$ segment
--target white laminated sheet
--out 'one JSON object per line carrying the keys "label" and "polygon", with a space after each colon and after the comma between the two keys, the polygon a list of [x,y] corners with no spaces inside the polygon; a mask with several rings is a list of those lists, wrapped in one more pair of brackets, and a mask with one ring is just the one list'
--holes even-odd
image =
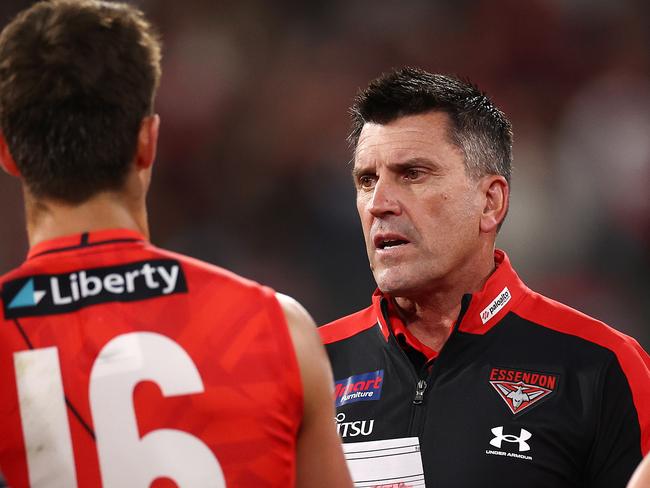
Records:
{"label": "white laminated sheet", "polygon": [[421,488],[425,487],[423,468],[418,437],[393,439],[344,444],[343,449],[356,488]]}

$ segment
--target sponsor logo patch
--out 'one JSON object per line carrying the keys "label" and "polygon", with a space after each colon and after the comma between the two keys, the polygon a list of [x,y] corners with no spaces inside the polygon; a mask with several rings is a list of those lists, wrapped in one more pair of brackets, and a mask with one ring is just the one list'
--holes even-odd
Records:
{"label": "sponsor logo patch", "polygon": [[521,452],[529,451],[531,448],[527,441],[532,437],[532,434],[528,431],[522,428],[519,436],[503,433],[504,427],[502,426],[491,428],[491,431],[494,437],[490,442],[491,445],[500,449],[503,442],[514,443],[518,445],[518,451]]}
{"label": "sponsor logo patch", "polygon": [[484,324],[488,321],[495,315],[509,302],[512,297],[507,287],[505,287],[493,301],[481,312],[480,316],[483,324]]}
{"label": "sponsor logo patch", "polygon": [[492,368],[489,378],[489,382],[505,403],[513,414],[517,414],[538,402],[552,393],[556,390],[558,382],[558,375],[502,368]]}
{"label": "sponsor logo patch", "polygon": [[384,370],[379,370],[373,372],[352,376],[335,382],[335,393],[336,407],[351,403],[362,401],[375,401],[380,399],[383,382]]}
{"label": "sponsor logo patch", "polygon": [[371,435],[374,427],[374,419],[368,420],[364,420],[346,421],[346,415],[341,412],[336,415],[337,432],[341,438],[364,436]]}
{"label": "sponsor logo patch", "polygon": [[[534,459],[528,453],[532,449],[528,441],[533,437],[533,434],[524,428],[519,428],[519,435],[511,434],[504,434],[504,426],[499,426],[490,429],[493,436],[489,443],[499,450],[487,449],[485,452],[486,454],[520,459],[531,461]],[[515,448],[518,452],[512,452]],[[527,454],[520,454],[525,451]]]}
{"label": "sponsor logo patch", "polygon": [[5,283],[2,292],[4,315],[6,319],[57,314],[75,311],[90,305],[111,302],[128,302],[169,295],[187,291],[186,280],[180,263],[174,260],[152,260],[132,263],[126,265],[78,270],[68,273],[48,275],[35,275],[21,278]]}

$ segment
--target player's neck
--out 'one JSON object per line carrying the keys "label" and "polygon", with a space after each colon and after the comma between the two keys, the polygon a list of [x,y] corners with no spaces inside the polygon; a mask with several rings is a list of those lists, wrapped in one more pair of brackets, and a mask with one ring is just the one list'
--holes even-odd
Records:
{"label": "player's neck", "polygon": [[139,232],[148,238],[149,234],[147,220],[147,215],[144,200],[130,199],[120,192],[103,192],[78,205],[73,205],[49,199],[37,199],[26,189],[25,194],[25,208],[28,238],[30,247],[44,241],[63,236],[106,229],[122,228]]}
{"label": "player's neck", "polygon": [[440,350],[448,338],[460,312],[462,296],[468,293],[474,293],[482,289],[495,267],[493,254],[494,248],[492,244],[479,253],[469,266],[465,267],[467,271],[460,270],[445,284],[438,284],[420,295],[411,297],[395,297],[398,312],[408,328],[421,342],[435,350]]}

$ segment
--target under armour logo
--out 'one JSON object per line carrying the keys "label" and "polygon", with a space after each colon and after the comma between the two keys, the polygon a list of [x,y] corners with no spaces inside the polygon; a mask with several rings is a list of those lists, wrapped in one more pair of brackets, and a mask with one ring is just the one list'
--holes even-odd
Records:
{"label": "under armour logo", "polygon": [[491,445],[501,449],[502,441],[513,443],[518,443],[520,452],[530,451],[530,445],[526,441],[532,437],[532,434],[528,431],[522,428],[519,436],[509,434],[505,435],[503,433],[504,426],[502,426],[491,428],[491,432],[496,436],[490,441]]}

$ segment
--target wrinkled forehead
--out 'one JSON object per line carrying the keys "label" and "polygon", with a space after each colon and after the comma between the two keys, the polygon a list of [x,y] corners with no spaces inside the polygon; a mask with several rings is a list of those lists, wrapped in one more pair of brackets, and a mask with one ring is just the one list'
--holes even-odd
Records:
{"label": "wrinkled forehead", "polygon": [[371,164],[385,163],[403,160],[421,158],[440,159],[451,153],[463,152],[450,142],[449,131],[449,118],[447,114],[442,112],[430,112],[423,114],[404,116],[384,124],[368,122],[362,128],[354,154],[354,167]]}

